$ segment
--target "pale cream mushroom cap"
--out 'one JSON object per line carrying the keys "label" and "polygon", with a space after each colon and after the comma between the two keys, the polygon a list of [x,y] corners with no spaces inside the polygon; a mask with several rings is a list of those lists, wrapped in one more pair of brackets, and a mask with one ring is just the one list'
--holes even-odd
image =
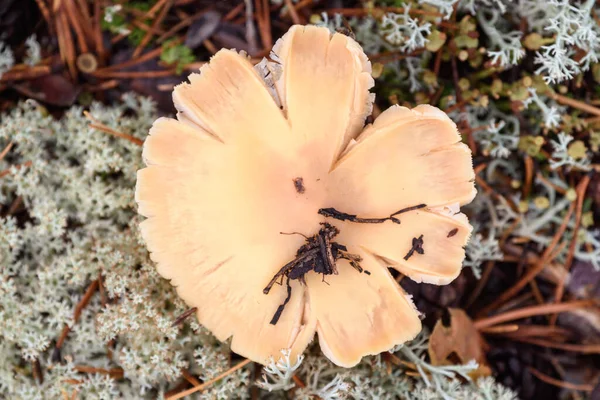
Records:
{"label": "pale cream mushroom cap", "polygon": [[[323,353],[339,366],[352,367],[365,355],[380,353],[415,337],[421,328],[418,312],[388,271],[388,265],[417,281],[446,284],[459,274],[471,228],[465,215],[457,213],[458,206],[470,202],[475,194],[471,153],[461,142],[455,124],[442,111],[429,106],[389,108],[372,125],[362,127],[372,105],[370,64],[359,45],[352,39],[319,27],[294,26],[273,48],[283,71],[275,87],[282,109],[247,59],[234,51],[220,50],[202,70],[174,89],[174,103],[179,112],[176,119],[161,118],[154,123],[142,152],[148,167],[139,171],[136,193],[140,213],[147,217],[140,228],[160,274],[170,280],[189,307],[197,307],[198,320],[223,342],[231,337],[231,350],[260,363],[267,363],[270,357],[278,358],[282,349],[291,348],[293,358],[302,352],[317,332]],[[363,258],[361,264],[372,275],[360,274],[342,259],[336,263],[340,274],[328,276],[323,284],[321,275],[309,271],[306,286],[292,280],[292,296],[276,326],[268,323],[286,296],[286,288],[275,285],[267,296],[262,290],[283,265],[292,260],[305,238],[280,232],[316,233],[325,219],[342,231],[334,240]],[[401,223],[362,224],[326,219],[317,213],[320,208],[330,208],[364,217],[385,217],[401,209],[423,203],[428,207],[400,215]],[[404,259],[415,237],[424,237],[423,253]],[[299,194],[294,184],[296,177],[302,179],[306,190]]]}

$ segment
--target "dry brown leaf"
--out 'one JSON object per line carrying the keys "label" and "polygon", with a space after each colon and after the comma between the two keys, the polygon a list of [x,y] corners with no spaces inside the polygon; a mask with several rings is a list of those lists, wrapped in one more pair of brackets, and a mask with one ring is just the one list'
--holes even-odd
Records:
{"label": "dry brown leaf", "polygon": [[442,318],[436,324],[430,337],[428,352],[432,365],[450,365],[458,363],[465,364],[474,359],[479,365],[479,368],[470,374],[473,378],[490,375],[491,371],[487,364],[484,350],[486,345],[483,339],[469,317],[462,309],[449,308],[450,322],[449,326],[445,326]]}

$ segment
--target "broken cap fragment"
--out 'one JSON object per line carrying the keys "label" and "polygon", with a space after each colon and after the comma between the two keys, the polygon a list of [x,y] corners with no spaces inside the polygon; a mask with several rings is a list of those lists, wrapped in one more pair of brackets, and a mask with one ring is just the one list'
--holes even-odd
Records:
{"label": "broken cap fragment", "polygon": [[[349,37],[320,27],[295,26],[275,44],[273,57],[281,66],[281,74],[270,88],[243,55],[222,49],[201,70],[173,90],[178,119],[161,118],[155,122],[146,141],[143,154],[147,167],[139,171],[135,197],[141,214],[147,217],[140,228],[159,273],[173,283],[181,297],[190,307],[197,307],[198,320],[222,341],[231,338],[231,350],[260,363],[267,363],[270,357],[278,358],[282,349],[289,348],[293,358],[302,352],[317,332],[323,353],[339,366],[355,366],[363,356],[382,352],[413,338],[422,329],[417,310],[386,268],[393,267],[414,280],[446,285],[459,274],[471,228],[465,216],[457,212],[458,206],[470,202],[475,194],[471,152],[461,141],[455,125],[442,111],[428,105],[411,109],[395,106],[383,112],[372,125],[363,126],[373,101],[370,63],[358,44]],[[306,239],[291,232],[314,236],[326,220],[340,230],[334,240],[361,257],[361,266],[371,274],[361,274],[345,260],[336,260],[337,274],[323,276],[312,271],[305,274],[306,284],[292,279],[290,299],[276,324],[270,324],[274,312],[287,296],[286,288],[275,285],[267,296],[262,291],[281,268],[292,260]],[[367,218],[380,218],[419,204],[426,206],[398,215],[399,222],[368,224],[336,220],[319,214],[319,209],[330,208]],[[414,238],[421,238],[417,249],[407,259]]]}

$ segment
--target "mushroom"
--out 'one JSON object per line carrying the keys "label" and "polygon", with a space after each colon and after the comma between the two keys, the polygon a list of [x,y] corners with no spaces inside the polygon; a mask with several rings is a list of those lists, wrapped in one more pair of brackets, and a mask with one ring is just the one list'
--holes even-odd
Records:
{"label": "mushroom", "polygon": [[366,355],[377,354],[415,337],[421,329],[418,311],[391,275],[388,266],[419,282],[447,284],[459,275],[466,245],[472,228],[458,207],[473,200],[475,193],[471,153],[461,140],[455,124],[439,109],[424,104],[412,109],[394,106],[382,113],[372,125],[363,126],[373,103],[371,65],[358,43],[348,37],[321,27],[293,26],[274,46],[272,57],[282,68],[273,88],[268,86],[243,54],[221,49],[208,63],[173,90],[178,119],[160,118],[154,123],[142,151],[147,167],[138,172],[136,194],[140,214],[148,218],[141,223],[142,234],[160,275],[170,280],[189,307],[197,307],[198,320],[222,342],[230,338],[232,351],[265,365],[283,349],[290,349],[292,359],[302,353],[317,332],[322,352],[338,366],[353,367]]}

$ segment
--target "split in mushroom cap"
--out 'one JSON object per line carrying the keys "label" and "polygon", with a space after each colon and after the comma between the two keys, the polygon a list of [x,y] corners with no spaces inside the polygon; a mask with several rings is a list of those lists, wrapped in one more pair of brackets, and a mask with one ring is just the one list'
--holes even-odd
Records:
{"label": "split in mushroom cap", "polygon": [[[392,107],[381,114],[373,124],[363,128],[364,120],[371,111],[373,82],[370,64],[359,45],[352,39],[324,28],[295,26],[273,47],[276,58],[282,65],[282,73],[275,86],[282,108],[275,102],[265,84],[244,55],[221,49],[203,69],[173,91],[178,119],[157,119],[146,141],[143,154],[148,167],[139,171],[136,193],[140,213],[149,218],[142,223],[142,233],[160,274],[170,280],[189,307],[197,307],[199,321],[221,340],[231,339],[232,350],[262,364],[288,347],[294,357],[303,351],[317,332],[322,350],[337,365],[352,367],[365,355],[378,353],[413,338],[421,329],[417,310],[387,270],[388,265],[417,281],[446,284],[458,276],[471,228],[465,216],[454,211],[475,196],[471,153],[461,142],[455,125],[442,111],[426,105],[415,108]],[[363,224],[329,220],[341,230],[335,240],[363,258],[362,265],[372,275],[360,274],[344,260],[337,261],[339,274],[327,276],[327,286],[315,272],[306,274],[307,286],[292,280],[292,297],[276,326],[268,323],[288,293],[277,285],[267,296],[262,290],[280,268],[293,259],[304,238],[279,232],[316,233],[324,219],[317,210],[330,207],[364,217],[385,217],[402,208],[424,203],[428,207],[399,215],[401,223]],[[414,239],[422,235],[424,252],[405,259]],[[297,190],[300,177],[304,190]]]}

